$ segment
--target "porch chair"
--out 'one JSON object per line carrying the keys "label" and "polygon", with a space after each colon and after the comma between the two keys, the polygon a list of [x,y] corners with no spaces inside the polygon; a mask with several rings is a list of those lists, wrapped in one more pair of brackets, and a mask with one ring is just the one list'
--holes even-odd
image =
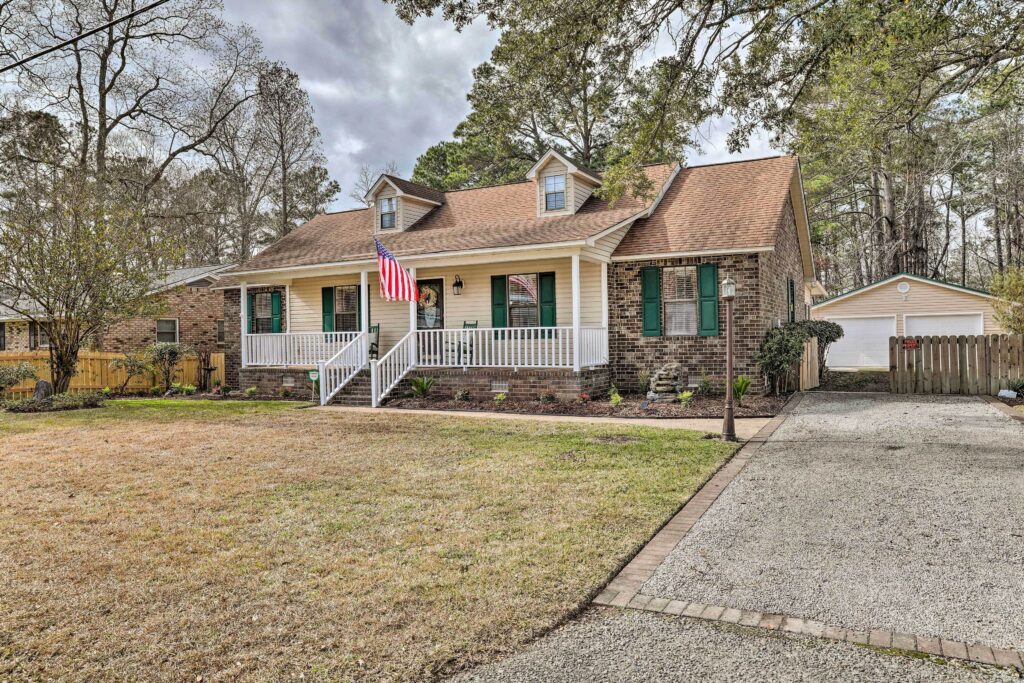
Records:
{"label": "porch chair", "polygon": [[369,326],[368,343],[368,358],[374,360],[378,360],[378,348],[380,328],[380,323]]}

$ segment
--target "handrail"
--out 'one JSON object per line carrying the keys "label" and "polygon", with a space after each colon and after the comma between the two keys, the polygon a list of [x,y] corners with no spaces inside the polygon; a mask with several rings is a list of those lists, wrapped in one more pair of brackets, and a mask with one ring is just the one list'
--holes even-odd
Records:
{"label": "handrail", "polygon": [[415,347],[416,331],[411,331],[400,340],[379,360],[370,362],[371,374],[371,403],[373,407],[378,407],[382,401],[416,365]]}
{"label": "handrail", "polygon": [[319,374],[320,401],[321,405],[325,405],[366,366],[368,355],[368,335],[361,331],[347,344],[328,360],[318,362]]}
{"label": "handrail", "polygon": [[314,366],[323,360],[334,356],[360,334],[359,332],[309,332],[307,333],[264,333],[244,335],[242,342],[246,348],[246,366]]}

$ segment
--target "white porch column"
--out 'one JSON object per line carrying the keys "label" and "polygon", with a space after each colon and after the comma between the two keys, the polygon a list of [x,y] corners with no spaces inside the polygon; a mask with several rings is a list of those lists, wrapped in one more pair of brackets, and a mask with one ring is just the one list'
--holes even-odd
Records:
{"label": "white porch column", "polygon": [[[415,367],[417,359],[417,340],[414,334],[417,326],[417,301],[409,301],[409,332],[413,334],[409,350],[409,363],[410,367]],[[415,280],[416,274],[416,268],[411,266],[408,270],[411,277]]]}
{"label": "white porch column", "polygon": [[363,342],[363,360],[368,359],[370,326],[369,319],[368,273],[365,270],[360,273],[360,317],[361,315],[360,328],[364,332]]}
{"label": "white porch column", "polygon": [[580,277],[580,259],[579,254],[572,254],[571,259],[572,305],[573,349],[573,367],[574,371],[579,372],[581,368],[581,346],[580,342],[581,326]]}
{"label": "white porch column", "polygon": [[290,292],[291,282],[285,285],[285,330],[286,334],[291,332],[291,314],[292,310],[290,298]]}
{"label": "white porch column", "polygon": [[609,362],[609,304],[608,281],[608,262],[601,262],[601,325],[604,329],[604,336],[602,344],[603,348],[603,359],[605,363]]}
{"label": "white porch column", "polygon": [[248,319],[248,300],[247,283],[241,280],[240,285],[240,338],[241,368],[247,367],[248,360],[247,347]]}

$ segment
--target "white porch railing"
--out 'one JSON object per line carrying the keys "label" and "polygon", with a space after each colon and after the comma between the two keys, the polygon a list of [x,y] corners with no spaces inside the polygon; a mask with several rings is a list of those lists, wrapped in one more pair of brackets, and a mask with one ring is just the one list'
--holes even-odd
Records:
{"label": "white porch railing", "polygon": [[325,405],[367,365],[368,353],[368,336],[360,331],[352,340],[329,359],[318,363],[320,399],[321,405]]}
{"label": "white porch railing", "polygon": [[590,367],[608,364],[608,337],[607,328],[601,327],[582,327],[580,331],[580,361],[581,367]]}
{"label": "white porch railing", "polygon": [[246,366],[317,366],[321,361],[332,358],[353,341],[361,332],[320,332],[318,333],[285,333],[245,334]]}
{"label": "white porch railing", "polygon": [[375,407],[379,406],[382,399],[386,397],[415,365],[415,349],[416,331],[407,334],[387,353],[377,361],[370,361],[371,383],[371,405]]}

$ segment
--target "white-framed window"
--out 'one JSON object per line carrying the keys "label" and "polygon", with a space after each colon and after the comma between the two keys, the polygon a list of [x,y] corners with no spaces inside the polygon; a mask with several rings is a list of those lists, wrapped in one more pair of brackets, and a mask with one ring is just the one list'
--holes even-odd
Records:
{"label": "white-framed window", "polygon": [[163,342],[174,343],[178,342],[178,319],[158,319],[156,322],[156,340],[158,343]]}
{"label": "white-framed window", "polygon": [[273,333],[273,292],[258,292],[253,295],[253,320],[251,324],[255,334]]}
{"label": "white-framed window", "polygon": [[225,345],[225,320],[221,319],[216,321],[216,337],[218,345]]}
{"label": "white-framed window", "polygon": [[396,221],[396,199],[393,197],[379,199],[378,203],[380,218],[380,229],[391,229],[395,227]]}
{"label": "white-framed window", "polygon": [[535,272],[534,273],[508,275],[508,326],[513,327],[537,327],[540,323],[538,276]]}
{"label": "white-framed window", "polygon": [[662,272],[662,296],[664,312],[665,332],[666,336],[689,336],[698,334],[698,287],[696,266],[666,267]]}
{"label": "white-framed window", "polygon": [[31,350],[45,348],[49,348],[50,344],[50,339],[47,330],[41,325],[34,322],[29,322],[29,345]]}
{"label": "white-framed window", "polygon": [[566,204],[565,189],[565,175],[551,175],[544,177],[545,211],[551,211],[564,209]]}
{"label": "white-framed window", "polygon": [[359,322],[358,318],[359,314],[358,306],[359,290],[359,285],[347,285],[335,287],[335,321],[334,330],[338,332],[345,332],[358,331]]}

